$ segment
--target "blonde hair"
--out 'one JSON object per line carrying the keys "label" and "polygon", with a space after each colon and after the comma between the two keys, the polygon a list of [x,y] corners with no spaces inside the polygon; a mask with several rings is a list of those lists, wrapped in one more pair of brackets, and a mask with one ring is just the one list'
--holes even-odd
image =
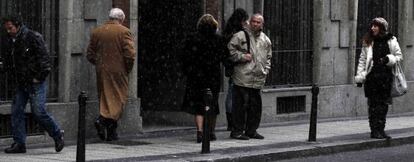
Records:
{"label": "blonde hair", "polygon": [[215,19],[211,14],[205,14],[201,17],[200,18],[197,23],[197,30],[204,29],[212,29],[216,30],[218,27],[218,23]]}

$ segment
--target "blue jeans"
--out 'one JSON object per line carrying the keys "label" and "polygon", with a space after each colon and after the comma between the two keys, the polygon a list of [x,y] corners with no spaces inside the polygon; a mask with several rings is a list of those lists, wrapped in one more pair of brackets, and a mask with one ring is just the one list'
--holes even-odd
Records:
{"label": "blue jeans", "polygon": [[30,101],[31,111],[35,118],[38,122],[48,133],[54,140],[59,139],[62,135],[59,127],[51,116],[47,113],[45,109],[46,95],[46,85],[45,81],[40,83],[34,83],[30,85],[22,86],[18,86],[16,89],[16,94],[12,106],[12,130],[13,138],[15,142],[21,144],[25,144],[26,140],[26,133],[25,112],[24,112],[27,102]]}
{"label": "blue jeans", "polygon": [[231,113],[232,111],[232,100],[233,83],[234,85],[232,78],[229,78],[228,85],[228,91],[225,102],[226,112],[227,113]]}

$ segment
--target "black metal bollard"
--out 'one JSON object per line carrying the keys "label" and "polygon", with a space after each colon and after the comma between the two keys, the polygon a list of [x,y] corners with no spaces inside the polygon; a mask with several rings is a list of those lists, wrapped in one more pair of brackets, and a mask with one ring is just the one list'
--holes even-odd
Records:
{"label": "black metal bollard", "polygon": [[79,107],[78,126],[78,133],[77,144],[76,161],[79,162],[85,162],[85,120],[86,106],[86,102],[88,98],[85,91],[83,91],[79,94],[78,99]]}
{"label": "black metal bollard", "polygon": [[2,63],[2,58],[0,56],[0,72],[2,72],[4,68],[3,61]]}
{"label": "black metal bollard", "polygon": [[312,102],[311,106],[310,121],[309,136],[308,141],[316,141],[317,125],[317,103],[318,99],[319,89],[318,85],[314,84],[312,86]]}
{"label": "black metal bollard", "polygon": [[206,153],[210,153],[210,124],[212,109],[213,107],[211,106],[213,98],[211,90],[208,87],[204,92],[203,97],[205,105],[205,110],[203,124],[202,149],[201,153],[203,154]]}

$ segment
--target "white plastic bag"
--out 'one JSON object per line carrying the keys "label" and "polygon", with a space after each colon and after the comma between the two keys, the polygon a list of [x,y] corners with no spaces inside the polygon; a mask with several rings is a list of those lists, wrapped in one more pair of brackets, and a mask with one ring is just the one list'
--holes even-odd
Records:
{"label": "white plastic bag", "polygon": [[407,82],[403,71],[399,62],[397,62],[393,68],[393,75],[394,73],[393,80],[391,90],[391,97],[398,97],[403,95],[407,93],[408,89]]}

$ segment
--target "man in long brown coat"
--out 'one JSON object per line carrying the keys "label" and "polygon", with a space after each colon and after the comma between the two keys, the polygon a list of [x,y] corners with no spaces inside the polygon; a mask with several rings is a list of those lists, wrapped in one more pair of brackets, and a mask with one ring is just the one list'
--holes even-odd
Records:
{"label": "man in long brown coat", "polygon": [[125,16],[120,8],[112,8],[109,15],[110,20],[92,31],[91,38],[87,51],[87,58],[92,64],[96,66],[96,71],[98,92],[100,103],[100,115],[95,122],[95,126],[97,130],[100,139],[110,141],[119,139],[116,132],[117,122],[122,113],[128,97],[128,75],[131,71],[133,67],[136,54],[135,50],[133,37],[129,29],[121,25],[125,18]]}

